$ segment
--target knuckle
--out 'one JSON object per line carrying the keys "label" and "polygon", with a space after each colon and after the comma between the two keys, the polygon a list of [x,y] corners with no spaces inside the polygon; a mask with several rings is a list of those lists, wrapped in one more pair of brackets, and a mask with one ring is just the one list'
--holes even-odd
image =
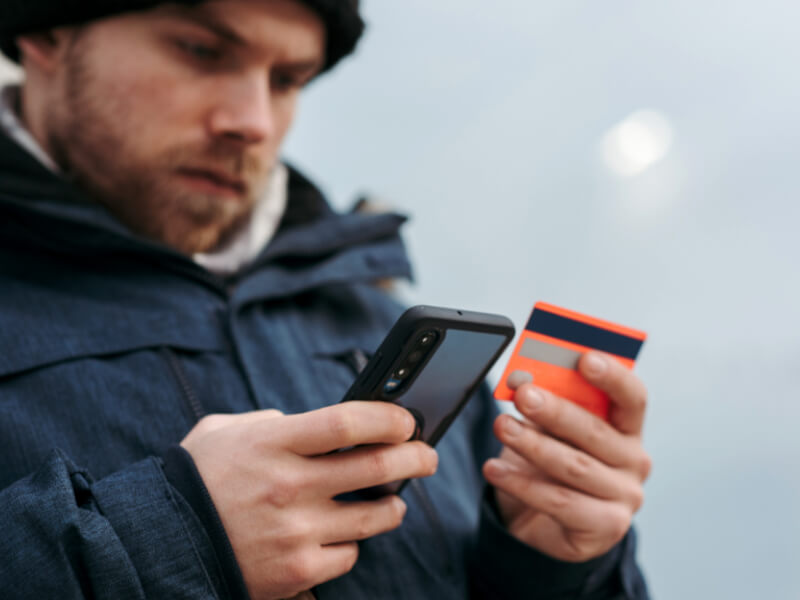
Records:
{"label": "knuckle", "polygon": [[264,484],[263,498],[265,502],[277,508],[285,508],[292,505],[298,497],[299,487],[296,476],[287,470],[280,470],[272,473]]}
{"label": "knuckle", "polygon": [[335,437],[340,443],[344,447],[356,444],[355,424],[353,418],[348,411],[338,410],[340,411],[331,411],[329,416],[328,427],[333,433]]}
{"label": "knuckle", "polygon": [[576,450],[568,461],[566,469],[567,475],[569,479],[575,482],[581,482],[588,478],[593,465],[591,459],[585,454]]}
{"label": "knuckle", "polygon": [[314,583],[314,572],[317,559],[312,549],[303,549],[294,553],[285,568],[285,575],[288,581],[287,583],[294,588],[307,589],[311,587]]}
{"label": "knuckle", "polygon": [[538,431],[531,431],[526,437],[522,451],[523,455],[532,460],[534,460],[546,452],[547,448],[547,439],[544,434]]}
{"label": "knuckle", "polygon": [[352,539],[361,540],[365,540],[381,533],[395,529],[402,523],[404,510],[398,508],[398,502],[391,501],[382,507],[377,507],[366,510],[360,515],[356,523],[354,533],[355,537]]}
{"label": "knuckle", "polygon": [[387,458],[386,453],[383,449],[376,449],[368,454],[368,471],[373,479],[377,481],[385,481],[389,474],[390,469]]}
{"label": "knuckle", "polygon": [[361,517],[361,518],[356,526],[356,540],[365,540],[373,535],[375,528],[374,522],[375,520],[372,515],[367,514]]}
{"label": "knuckle", "polygon": [[357,540],[362,540],[371,536],[373,529],[373,516],[368,512],[366,512],[360,516],[356,525],[354,533]]}
{"label": "knuckle", "polygon": [[560,430],[565,424],[568,425],[569,417],[569,411],[574,405],[566,400],[557,397],[545,391],[544,395],[546,400],[542,409],[542,413],[546,415],[547,419],[552,425]]}
{"label": "knuckle", "polygon": [[575,495],[570,489],[559,486],[553,489],[551,494],[549,495],[548,502],[550,509],[555,512],[561,512],[569,508],[575,502]]}
{"label": "knuckle", "polygon": [[602,448],[608,445],[609,427],[607,423],[600,418],[590,414],[588,431],[587,432],[587,445],[592,448]]}

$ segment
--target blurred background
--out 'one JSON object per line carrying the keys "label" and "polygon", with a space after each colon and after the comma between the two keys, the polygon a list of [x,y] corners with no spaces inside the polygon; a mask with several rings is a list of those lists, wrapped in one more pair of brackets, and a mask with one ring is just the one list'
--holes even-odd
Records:
{"label": "blurred background", "polygon": [[[800,557],[800,441],[796,433],[800,412],[800,280],[798,273],[800,81],[790,60],[800,54],[796,25],[800,6],[776,0],[674,1],[668,3],[427,0],[363,1],[369,32],[355,57],[309,88],[285,155],[322,185],[336,207],[346,209],[364,192],[412,216],[405,235],[416,264],[416,283],[401,290],[406,301],[504,313],[522,329],[535,300],[543,300],[645,330],[650,334],[636,369],[651,391],[645,445],[656,463],[638,519],[640,559],[655,599],[800,599],[800,581],[792,572]],[[0,64],[0,79],[16,76],[8,64]],[[491,376],[499,377],[506,355]]]}

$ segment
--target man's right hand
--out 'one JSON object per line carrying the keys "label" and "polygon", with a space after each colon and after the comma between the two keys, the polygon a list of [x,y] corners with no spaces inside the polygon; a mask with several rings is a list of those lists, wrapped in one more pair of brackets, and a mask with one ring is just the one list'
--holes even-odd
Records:
{"label": "man's right hand", "polygon": [[[355,564],[359,552],[356,542],[396,528],[401,524],[407,506],[395,495],[371,501],[344,502],[333,499],[340,494],[408,478],[431,476],[436,470],[438,460],[435,450],[420,441],[407,442],[415,430],[415,420],[408,411],[391,403],[350,401],[307,413],[286,416],[274,410],[234,415],[212,415],[201,420],[180,444],[191,454],[223,522],[252,599],[259,600],[286,598],[347,573]],[[331,454],[334,449],[355,448]]]}

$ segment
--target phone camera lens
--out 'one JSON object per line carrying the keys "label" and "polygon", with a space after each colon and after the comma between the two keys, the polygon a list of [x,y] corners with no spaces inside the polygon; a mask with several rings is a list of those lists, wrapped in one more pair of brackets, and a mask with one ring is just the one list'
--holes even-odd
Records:
{"label": "phone camera lens", "polygon": [[392,378],[387,381],[384,386],[384,393],[391,394],[397,391],[400,386],[402,382],[400,380]]}
{"label": "phone camera lens", "polygon": [[394,375],[395,379],[403,379],[403,378],[407,377],[408,373],[409,373],[409,369],[405,367],[402,367],[396,371]]}
{"label": "phone camera lens", "polygon": [[425,332],[421,337],[418,343],[422,346],[428,346],[435,340],[436,336],[435,332]]}
{"label": "phone camera lens", "polygon": [[408,361],[411,363],[415,363],[419,361],[422,357],[423,356],[423,352],[418,350],[414,350],[416,351],[411,352],[408,357]]}

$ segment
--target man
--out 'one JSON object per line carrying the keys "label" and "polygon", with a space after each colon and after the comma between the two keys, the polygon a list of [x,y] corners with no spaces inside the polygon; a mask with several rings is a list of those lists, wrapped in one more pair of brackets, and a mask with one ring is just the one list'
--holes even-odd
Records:
{"label": "man", "polygon": [[[0,582],[4,598],[286,598],[301,593],[319,598],[647,598],[635,561],[631,518],[640,505],[650,462],[640,443],[646,391],[637,378],[600,354],[583,357],[580,371],[613,398],[612,425],[527,383],[514,396],[526,422],[498,415],[486,389],[474,398],[435,450],[411,440],[415,421],[402,407],[374,402],[337,403],[355,376],[364,353],[374,350],[401,310],[374,282],[410,272],[397,232],[404,219],[395,215],[334,214],[307,179],[277,159],[302,87],[353,49],[363,29],[356,2],[329,0],[222,0],[165,4],[153,0],[87,1],[25,0],[1,5],[0,46],[25,69],[25,83],[3,91],[0,144],[0,486]],[[417,478],[401,497],[341,501],[346,492],[405,478]]]}

